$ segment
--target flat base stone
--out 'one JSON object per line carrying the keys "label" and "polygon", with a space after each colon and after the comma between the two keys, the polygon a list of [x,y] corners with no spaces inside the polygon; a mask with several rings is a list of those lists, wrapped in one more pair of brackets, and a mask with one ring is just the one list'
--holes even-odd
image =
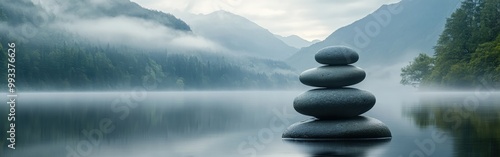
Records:
{"label": "flat base stone", "polygon": [[370,117],[359,116],[357,117],[343,119],[323,120],[315,119],[315,118],[308,120],[296,123],[287,128],[281,137],[286,140],[326,140],[324,141],[333,140],[385,140],[393,138],[389,129],[385,124],[378,120]]}
{"label": "flat base stone", "polygon": [[312,157],[337,156],[348,156],[352,157],[363,156],[370,156],[382,147],[389,143],[390,143],[391,139],[387,139],[383,140],[349,140],[327,141],[306,141],[288,140],[284,140],[283,142],[311,155]]}

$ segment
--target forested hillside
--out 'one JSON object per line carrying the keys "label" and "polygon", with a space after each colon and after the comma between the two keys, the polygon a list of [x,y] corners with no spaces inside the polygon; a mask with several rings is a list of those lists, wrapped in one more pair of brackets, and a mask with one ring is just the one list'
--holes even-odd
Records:
{"label": "forested hillside", "polygon": [[[190,52],[197,55],[170,54],[166,52],[141,52],[131,49],[111,47],[96,47],[88,45],[62,43],[49,48],[26,46],[17,46],[16,69],[17,83],[19,90],[96,90],[104,89],[111,90],[130,89],[134,87],[145,87],[152,90],[169,89],[225,89],[248,88],[281,88],[292,83],[294,77],[279,73],[255,72],[233,63],[223,56],[215,56],[203,55],[203,52]],[[287,65],[268,60],[268,64],[287,68]],[[5,67],[2,67],[2,72],[6,71]]]}
{"label": "forested hillside", "polygon": [[434,56],[430,56],[422,54],[407,66],[403,68],[401,74],[402,78],[401,83],[407,85],[417,85],[431,87],[447,87],[472,88],[482,86],[499,88],[500,78],[500,0],[465,0],[462,4],[460,8],[455,11],[447,21],[445,29],[442,33],[436,46]]}
{"label": "forested hillside", "polygon": [[[246,57],[242,57],[215,50],[170,48],[168,43],[148,43],[156,47],[140,47],[148,42],[139,39],[128,39],[128,43],[139,43],[135,46],[127,43],[100,42],[88,37],[76,30],[62,29],[53,24],[65,20],[59,15],[29,1],[23,0],[0,4],[0,51],[2,55],[0,65],[6,65],[6,55],[7,43],[12,42],[16,43],[16,87],[20,91],[83,90],[123,90],[141,87],[152,90],[239,89],[263,88],[267,89],[289,87],[297,82],[296,77],[291,68],[283,62]],[[184,22],[170,15],[155,11],[149,11],[129,1],[123,0],[116,0],[108,2],[112,5],[128,6],[126,10],[109,7],[85,7],[94,9],[96,11],[89,11],[67,10],[62,12],[79,17],[71,20],[80,20],[88,16],[93,18],[112,17],[138,19],[152,23],[145,28],[163,28],[157,30],[175,30],[170,32],[178,34],[165,34],[170,37],[167,41],[183,37],[196,38],[189,34],[190,29]],[[65,6],[64,7],[82,5],[92,2],[88,0]],[[5,78],[7,71],[5,66],[0,66],[0,74]],[[6,80],[0,82],[1,89],[6,89]],[[126,30],[132,32],[145,30]]]}

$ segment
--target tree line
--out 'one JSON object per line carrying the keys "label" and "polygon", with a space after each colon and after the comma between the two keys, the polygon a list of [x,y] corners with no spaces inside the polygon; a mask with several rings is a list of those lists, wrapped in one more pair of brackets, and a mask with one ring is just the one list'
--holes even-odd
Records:
{"label": "tree line", "polygon": [[[187,54],[163,52],[146,52],[136,49],[89,45],[78,43],[63,43],[58,45],[44,46],[38,47],[31,45],[18,44],[16,58],[16,87],[22,91],[33,90],[37,91],[44,90],[118,90],[131,89],[138,86],[153,90],[161,90],[165,89],[178,90],[211,89],[236,89],[259,88],[282,88],[295,83],[295,76],[264,71],[258,72],[249,70],[243,66],[232,63],[224,56],[217,56],[203,55],[204,52]],[[1,73],[5,74],[6,66],[1,66]],[[0,64],[7,65],[3,55]],[[277,61],[269,61],[265,64],[273,64]],[[1,81],[3,89],[7,81]],[[0,47],[0,51],[5,52],[6,48]]]}
{"label": "tree line", "polygon": [[402,78],[401,83],[405,85],[411,85],[423,87],[443,87],[466,88],[473,88],[482,86],[499,87],[500,77],[500,0],[465,0],[457,10],[447,20],[445,28],[440,37],[436,46],[434,55],[419,54],[410,64],[403,68],[401,74]]}

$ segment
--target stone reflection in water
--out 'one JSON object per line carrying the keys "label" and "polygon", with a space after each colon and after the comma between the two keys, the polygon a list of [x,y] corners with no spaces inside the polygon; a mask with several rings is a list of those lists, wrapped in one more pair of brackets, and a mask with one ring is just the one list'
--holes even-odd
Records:
{"label": "stone reflection in water", "polygon": [[390,141],[390,139],[386,139],[384,140],[368,140],[364,141],[360,140],[350,140],[328,141],[296,141],[284,140],[285,143],[292,145],[305,152],[311,156],[309,157],[316,157],[335,156],[358,157],[374,155],[373,154],[377,149],[382,149],[384,145],[388,144]]}
{"label": "stone reflection in water", "polygon": [[498,156],[500,153],[500,126],[500,93],[473,93],[451,94],[438,94],[434,93],[433,95],[424,95],[420,98],[420,102],[417,106],[405,107],[404,115],[411,118],[417,125],[423,128],[433,126],[448,133],[453,138],[447,140],[453,140],[455,156]]}

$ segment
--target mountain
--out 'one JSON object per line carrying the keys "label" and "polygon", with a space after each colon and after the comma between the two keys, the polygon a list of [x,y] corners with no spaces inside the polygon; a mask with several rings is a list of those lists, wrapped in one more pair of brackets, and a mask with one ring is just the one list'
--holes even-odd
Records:
{"label": "mountain", "polygon": [[282,41],[274,36],[270,31],[245,18],[226,11],[218,11],[205,15],[197,15],[185,13],[181,13],[175,14],[187,22],[191,27],[194,33],[209,39],[223,46],[236,53],[260,57],[277,60],[283,60],[292,55],[297,49],[286,44]]}
{"label": "mountain", "polygon": [[117,17],[122,16],[139,18],[154,21],[159,23],[165,26],[178,30],[186,31],[190,31],[190,27],[183,21],[168,13],[146,9],[142,7],[136,3],[129,0],[82,0],[78,1],[68,0],[43,0],[35,4],[40,7],[41,7],[49,13],[54,15],[58,17],[63,17],[67,15],[74,15],[80,18],[87,19],[109,17]]}
{"label": "mountain", "polygon": [[[237,55],[216,43],[194,34],[186,23],[170,14],[149,10],[127,0],[69,0],[65,1],[51,0],[42,1],[20,0],[7,3],[0,3],[0,41],[5,42],[0,44],[0,52],[6,52],[11,42],[15,44],[18,51],[15,60],[16,68],[16,74],[23,77],[16,78],[16,88],[25,91],[33,90],[37,91],[68,90],[72,91],[89,90],[126,90],[142,87],[148,90],[195,90],[202,89],[215,90],[238,89],[264,89],[289,87],[297,83],[296,74],[291,67],[281,61]],[[6,91],[8,81],[4,78],[0,83],[0,89]],[[0,66],[0,75],[7,76],[6,66]],[[8,58],[7,53],[0,53],[0,58]],[[0,64],[7,65],[7,60],[1,59]]]}
{"label": "mountain", "polygon": [[277,38],[281,40],[288,45],[294,47],[298,49],[305,47],[307,47],[320,41],[319,40],[309,41],[308,41],[296,35],[292,35],[285,37],[279,35],[275,35]]}
{"label": "mountain", "polygon": [[440,34],[443,31],[446,20],[451,14],[460,4],[461,0],[402,0],[401,2],[382,6],[377,10],[371,14],[349,25],[339,29],[334,32],[323,41],[302,49],[291,57],[287,59],[288,63],[297,69],[302,70],[318,66],[320,65],[314,61],[314,54],[323,47],[337,45],[343,45],[351,47],[359,52],[360,56],[360,60],[357,64],[365,67],[394,65],[402,61],[408,61],[419,53],[432,54]]}

